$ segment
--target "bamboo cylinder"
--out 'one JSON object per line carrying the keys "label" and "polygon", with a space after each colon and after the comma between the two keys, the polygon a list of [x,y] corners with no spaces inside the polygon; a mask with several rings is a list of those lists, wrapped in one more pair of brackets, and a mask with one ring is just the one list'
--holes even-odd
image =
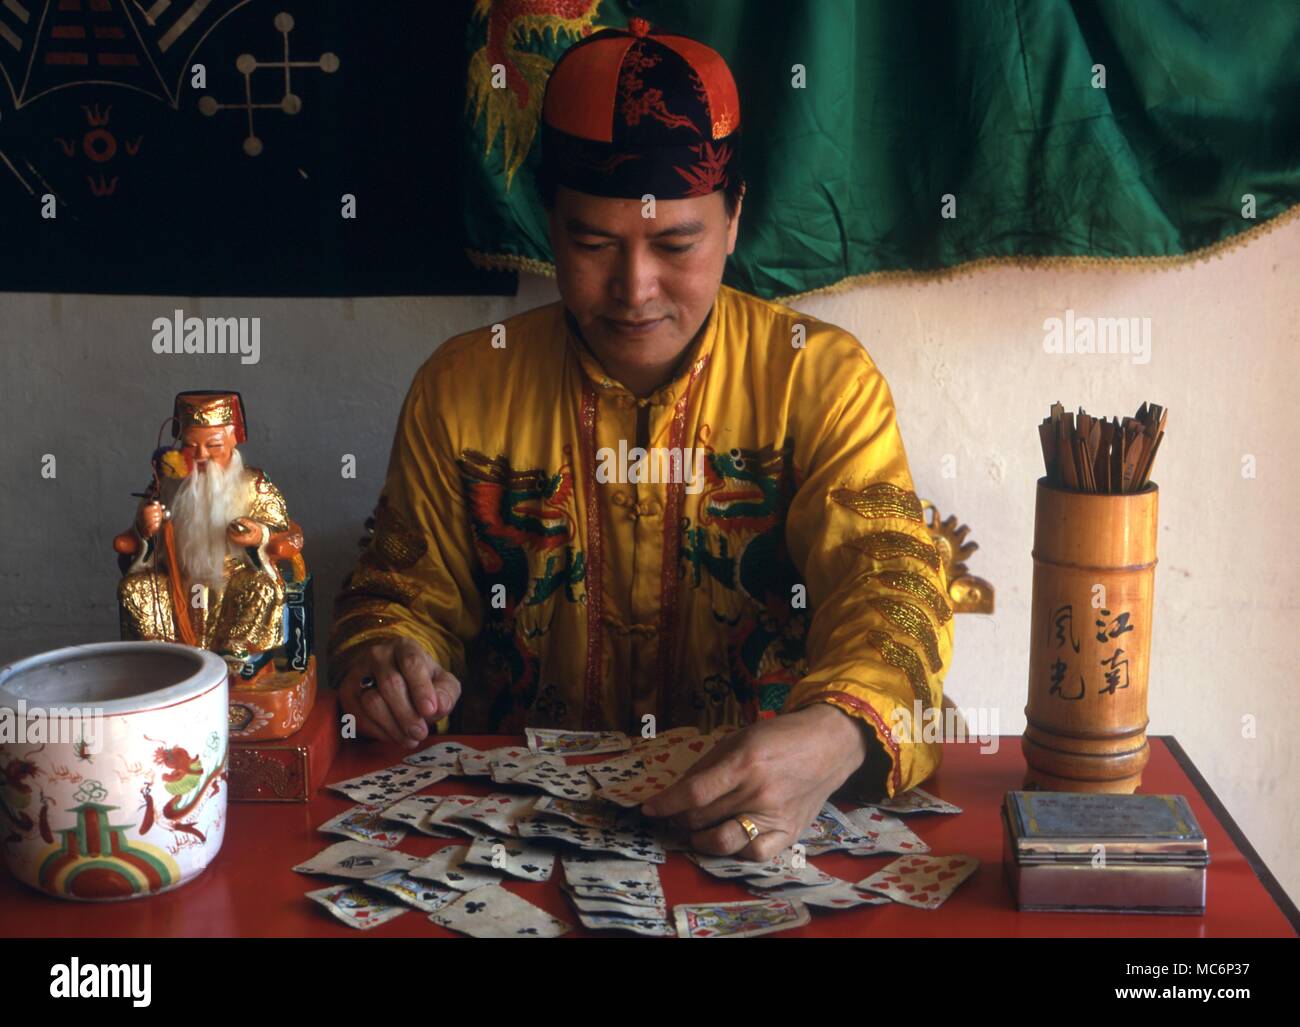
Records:
{"label": "bamboo cylinder", "polygon": [[1156,556],[1158,489],[1153,482],[1136,494],[1092,494],[1057,489],[1040,478],[1037,485],[1027,722],[1021,745],[1027,765],[1024,788],[1060,791],[1131,793],[1141,784],[1141,773],[1149,758],[1147,696]]}

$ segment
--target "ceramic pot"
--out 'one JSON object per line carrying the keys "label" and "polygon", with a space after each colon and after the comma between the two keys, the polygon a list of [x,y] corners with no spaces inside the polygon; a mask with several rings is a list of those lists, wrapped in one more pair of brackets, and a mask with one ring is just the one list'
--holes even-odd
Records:
{"label": "ceramic pot", "polygon": [[25,884],[62,898],[103,901],[136,898],[168,891],[194,878],[214,860],[223,841],[227,809],[228,673],[226,663],[213,652],[170,643],[116,642],[69,647],[26,658],[0,668],[0,848],[10,872]]}

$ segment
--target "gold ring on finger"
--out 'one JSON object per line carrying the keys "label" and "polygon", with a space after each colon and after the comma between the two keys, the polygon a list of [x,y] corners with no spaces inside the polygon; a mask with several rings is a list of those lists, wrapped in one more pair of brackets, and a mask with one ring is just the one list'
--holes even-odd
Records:
{"label": "gold ring on finger", "polygon": [[750,841],[752,841],[759,835],[759,830],[756,824],[748,816],[742,815],[735,817],[747,834]]}

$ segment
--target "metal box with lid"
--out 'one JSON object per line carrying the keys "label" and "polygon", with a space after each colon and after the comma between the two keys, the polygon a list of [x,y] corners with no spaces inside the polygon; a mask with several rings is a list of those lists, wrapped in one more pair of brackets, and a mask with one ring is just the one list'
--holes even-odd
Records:
{"label": "metal box with lid", "polygon": [[1027,791],[1007,792],[1001,811],[1004,831],[1003,867],[1008,885],[1021,911],[1116,912],[1196,915],[1205,913],[1208,849],[1206,840],[1184,796]]}

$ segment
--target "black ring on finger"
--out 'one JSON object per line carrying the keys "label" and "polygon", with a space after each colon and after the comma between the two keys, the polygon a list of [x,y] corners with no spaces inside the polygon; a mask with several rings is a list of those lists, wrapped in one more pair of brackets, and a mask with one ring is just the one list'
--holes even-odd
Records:
{"label": "black ring on finger", "polygon": [[362,690],[376,687],[376,682],[373,676],[366,675],[362,678],[359,686]]}

